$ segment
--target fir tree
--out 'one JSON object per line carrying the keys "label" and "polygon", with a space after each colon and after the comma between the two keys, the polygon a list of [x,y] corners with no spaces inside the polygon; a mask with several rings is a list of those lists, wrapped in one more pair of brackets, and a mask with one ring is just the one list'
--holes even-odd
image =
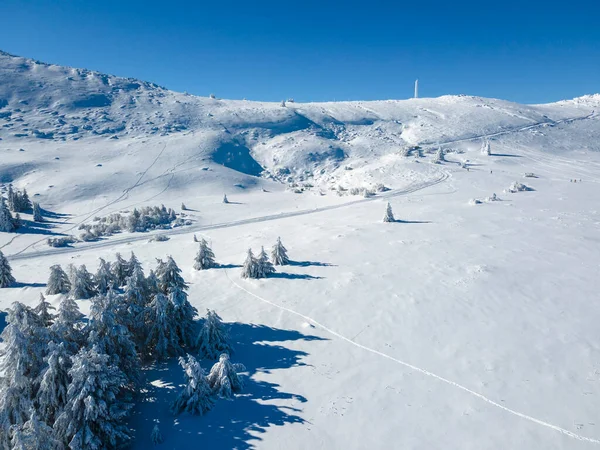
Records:
{"label": "fir tree", "polygon": [[110,363],[120,368],[124,373],[128,381],[128,388],[133,391],[140,384],[141,376],[140,361],[130,332],[117,318],[119,306],[119,298],[112,290],[105,296],[98,296],[92,299],[90,315],[88,342],[90,346],[95,346],[102,352],[109,355]]}
{"label": "fir tree", "polygon": [[275,245],[273,246],[271,254],[272,261],[274,265],[285,265],[289,264],[289,258],[287,254],[287,249],[283,245],[279,236]]}
{"label": "fir tree", "polygon": [[0,196],[0,232],[12,232],[15,230],[15,226],[13,218],[5,202],[4,197]]}
{"label": "fir tree", "polygon": [[174,288],[178,288],[182,290],[187,290],[187,284],[181,275],[181,270],[171,256],[168,256],[166,262],[160,261],[156,271],[156,274],[159,280],[159,289],[166,295],[173,291]]}
{"label": "fir tree", "polygon": [[270,261],[263,247],[261,247],[261,251],[257,259],[257,278],[265,278],[275,272],[273,265]]}
{"label": "fir tree", "polygon": [[162,435],[158,426],[158,424],[155,424],[152,430],[151,435],[151,440],[154,445],[157,445],[163,443],[163,439]]}
{"label": "fir tree", "polygon": [[489,156],[491,155],[491,147],[490,142],[486,140],[482,143],[481,152],[483,154]]}
{"label": "fir tree", "polygon": [[226,193],[225,195],[224,193],[223,202],[225,204],[229,203]]}
{"label": "fir tree", "polygon": [[110,362],[110,357],[101,351],[99,346],[95,345],[88,349],[84,347],[73,359],[73,365],[68,374],[72,379],[67,392],[67,403],[64,409],[57,419],[54,427],[60,435],[72,450],[85,450],[116,449],[130,441],[132,434],[125,422],[132,405],[120,400],[121,387],[127,380],[120,369]]}
{"label": "fir tree", "polygon": [[124,260],[120,254],[121,253],[116,253],[116,260],[112,263],[111,268],[116,285],[120,287],[124,285],[129,274],[129,269],[127,261]]}
{"label": "fir tree", "polygon": [[176,332],[179,339],[179,343],[181,347],[189,347],[193,345],[194,325],[195,327],[194,317],[196,316],[197,312],[196,308],[191,305],[188,300],[188,295],[182,288],[174,287],[169,294],[169,300],[173,307],[172,309],[172,313],[176,326]]}
{"label": "fir tree", "polygon": [[20,214],[17,212],[14,217],[13,222],[13,226],[14,230],[16,230],[22,227],[23,224],[22,221]]}
{"label": "fir tree", "polygon": [[172,309],[172,305],[164,294],[158,292],[153,298],[146,311],[146,323],[148,323],[149,327],[144,348],[147,357],[157,360],[163,360],[169,357],[182,354],[183,352],[179,344],[179,339],[177,333],[177,326],[171,313]]}
{"label": "fir tree", "polygon": [[208,383],[214,393],[219,397],[227,399],[232,399],[236,393],[240,393],[243,387],[243,382],[238,373],[245,370],[244,366],[240,364],[233,364],[230,362],[229,355],[223,352],[220,356],[219,361],[213,365],[207,378]]}
{"label": "fir tree", "polygon": [[149,274],[145,281],[146,290],[148,298],[150,298],[154,295],[160,292],[159,283],[159,281],[154,271],[151,269]]}
{"label": "fir tree", "polygon": [[56,433],[47,423],[41,420],[36,410],[32,408],[29,419],[14,433],[12,445],[12,450],[63,450],[62,442],[56,438]]}
{"label": "fir tree", "polygon": [[18,212],[21,212],[28,211],[32,209],[32,205],[26,190],[27,189],[23,189],[23,193],[21,194],[20,203],[20,208]]}
{"label": "fir tree", "polygon": [[385,216],[384,214],[383,222],[387,223],[394,222],[395,222],[395,220],[392,209],[391,205],[388,201],[387,205],[386,210]]}
{"label": "fir tree", "polygon": [[215,311],[207,310],[207,314],[200,332],[197,338],[196,346],[199,350],[199,354],[202,358],[215,359],[222,353],[232,353],[232,348],[229,341],[229,335],[223,324],[220,316]]}
{"label": "fir tree", "polygon": [[445,161],[444,152],[442,148],[440,147],[439,147],[435,155],[434,159],[434,163],[440,163],[444,161]]}
{"label": "fir tree", "polygon": [[182,211],[186,211],[187,209],[186,205],[183,203],[181,205],[181,209]]}
{"label": "fir tree", "polygon": [[8,188],[7,199],[8,208],[12,211],[16,211],[15,206],[15,192],[14,192],[12,184],[9,184]]}
{"label": "fir tree", "polygon": [[39,203],[35,202],[33,202],[33,220],[36,222],[42,222],[44,221]]}
{"label": "fir tree", "polygon": [[115,288],[116,284],[111,269],[110,264],[106,262],[103,258],[99,258],[99,265],[96,273],[94,279],[96,287],[96,291],[100,294],[104,295],[111,289]]}
{"label": "fir tree", "polygon": [[193,241],[197,243],[200,241],[198,239],[195,233],[193,236]]}
{"label": "fir tree", "polygon": [[184,370],[187,381],[185,386],[173,403],[170,410],[175,414],[179,414],[184,411],[195,415],[203,415],[214,406],[214,398],[204,372],[197,360],[192,356],[188,354],[187,361],[182,357],[179,358],[179,363]]}
{"label": "fir tree", "polygon": [[149,297],[146,282],[141,265],[136,265],[131,276],[127,278],[123,296],[127,314],[129,318],[129,329],[135,341],[139,344],[145,340],[146,334],[145,313],[148,297]]}
{"label": "fir tree", "polygon": [[0,288],[5,288],[11,286],[16,281],[12,274],[12,270],[8,261],[0,250]]}
{"label": "fir tree", "polygon": [[70,275],[71,289],[69,293],[69,296],[74,299],[88,299],[94,296],[96,293],[93,277],[87,270],[86,265],[82,265],[77,269],[70,265]]}
{"label": "fir tree", "polygon": [[69,377],[68,372],[71,366],[69,353],[67,351],[64,343],[56,344],[50,341],[48,355],[45,360],[47,364],[46,368],[42,372],[40,386],[35,401],[41,418],[48,424],[53,424],[55,419],[62,410],[67,401],[67,391],[69,383]]}
{"label": "fir tree", "polygon": [[71,284],[66,273],[63,270],[60,265],[54,265],[50,267],[50,274],[49,279],[47,284],[46,293],[48,295],[63,294],[67,294],[71,288]]}
{"label": "fir tree", "polygon": [[51,326],[56,316],[56,315],[51,313],[51,310],[57,310],[50,303],[46,301],[45,297],[40,292],[40,300],[37,306],[32,310],[38,317],[39,321],[41,325],[47,328]]}
{"label": "fir tree", "polygon": [[253,254],[251,249],[248,249],[247,256],[242,268],[241,277],[244,278],[258,278],[258,272],[257,261]]}
{"label": "fir tree", "polygon": [[82,330],[83,326],[82,320],[84,316],[80,311],[76,302],[72,299],[67,297],[63,297],[58,307],[58,314],[51,328],[54,335],[59,336],[64,343],[67,350],[71,355],[77,353],[84,340],[84,334]]}
{"label": "fir tree", "polygon": [[204,270],[212,268],[216,266],[214,259],[216,258],[213,252],[206,241],[202,238],[199,246],[199,250],[196,256],[194,265],[194,269],[199,270]]}

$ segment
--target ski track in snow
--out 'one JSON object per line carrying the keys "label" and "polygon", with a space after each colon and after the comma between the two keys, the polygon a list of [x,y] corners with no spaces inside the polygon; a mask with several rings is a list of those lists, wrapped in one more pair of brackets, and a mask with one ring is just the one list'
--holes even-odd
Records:
{"label": "ski track in snow", "polygon": [[[386,192],[376,196],[348,202],[340,204],[305,210],[289,212],[211,225],[199,225],[185,226],[168,230],[161,230],[162,234],[174,235],[190,233],[192,232],[226,228],[294,217],[329,211],[358,204],[412,193],[441,183],[451,176],[448,172],[442,169],[438,177],[424,182],[411,184],[405,188]],[[76,252],[82,252],[99,248],[114,246],[148,239],[149,234],[143,233],[137,233],[122,239],[109,239],[84,246],[76,247],[69,247],[30,252],[24,252],[36,243],[34,243],[10,256],[6,256],[10,260],[21,260],[35,258],[43,256],[62,254]]]}
{"label": "ski track in snow", "polygon": [[518,417],[560,433],[568,437],[581,441],[600,445],[600,440],[583,436],[568,430],[504,406],[487,397],[482,394],[472,390],[467,387],[422,368],[413,365],[409,363],[393,357],[387,354],[356,342],[327,327],[314,319],[296,311],[268,300],[248,290],[230,278],[227,270],[225,270],[225,274],[230,282],[238,289],[259,300],[265,303],[299,317],[319,327],[328,333],[359,348],[382,357],[415,371],[438,380],[463,391],[485,402],[506,412]]}

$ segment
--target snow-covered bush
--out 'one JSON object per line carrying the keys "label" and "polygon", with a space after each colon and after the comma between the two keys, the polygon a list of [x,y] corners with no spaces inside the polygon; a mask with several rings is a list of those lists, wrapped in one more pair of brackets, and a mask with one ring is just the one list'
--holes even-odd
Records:
{"label": "snow-covered bush", "polygon": [[532,190],[531,188],[517,181],[516,181],[512,183],[508,189],[508,192],[513,193]]}
{"label": "snow-covered bush", "polygon": [[245,367],[241,364],[233,364],[230,362],[229,355],[225,353],[220,355],[219,361],[213,365],[207,378],[208,383],[214,394],[222,398],[231,399],[235,396],[233,395],[241,392],[243,387],[243,381],[238,373],[244,371]]}
{"label": "snow-covered bush", "polygon": [[470,199],[469,201],[469,205],[478,205],[483,203],[480,200],[476,199]]}
{"label": "snow-covered bush", "polygon": [[52,238],[48,238],[47,241],[47,245],[58,248],[62,247],[66,247],[71,244],[72,244],[78,241],[72,236],[65,236],[67,237]]}
{"label": "snow-covered bush", "polygon": [[182,357],[179,358],[179,363],[184,371],[187,381],[185,386],[171,406],[171,410],[175,415],[185,411],[197,415],[202,415],[212,408],[214,401],[213,393],[210,385],[209,385],[203,369],[195,358],[188,354],[187,361]]}
{"label": "snow-covered bush", "polygon": [[491,202],[500,201],[500,200],[494,192],[492,195],[486,198],[486,202]]}
{"label": "snow-covered bush", "polygon": [[165,242],[171,239],[169,237],[165,234],[157,234],[150,239],[149,242]]}

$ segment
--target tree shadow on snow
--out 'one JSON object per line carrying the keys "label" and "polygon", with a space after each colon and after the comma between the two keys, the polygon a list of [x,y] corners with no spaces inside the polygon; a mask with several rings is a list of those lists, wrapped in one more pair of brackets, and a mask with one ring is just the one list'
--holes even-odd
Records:
{"label": "tree shadow on snow", "polygon": [[47,218],[61,219],[72,216],[72,214],[66,214],[53,212],[42,208],[42,215]]}
{"label": "tree shadow on snow", "polygon": [[323,279],[323,277],[318,276],[314,276],[306,274],[298,274],[288,273],[276,272],[271,274],[270,274],[268,278],[290,279],[297,280],[310,280]]}
{"label": "tree shadow on snow", "polygon": [[19,234],[32,234],[49,235],[64,236],[64,233],[58,233],[51,230],[55,227],[52,222],[36,222],[25,220],[22,221],[22,226],[15,231]]}
{"label": "tree shadow on snow", "polygon": [[491,153],[490,156],[505,157],[511,157],[518,158],[522,157],[521,155],[509,154],[495,153]]}
{"label": "tree shadow on snow", "polygon": [[325,263],[313,261],[289,261],[288,265],[292,266],[307,267],[311,266],[322,267],[336,267],[336,265],[329,263]]}
{"label": "tree shadow on snow", "polygon": [[411,224],[424,224],[433,223],[430,221],[420,221],[402,220],[395,220],[394,223]]}
{"label": "tree shadow on snow", "polygon": [[241,268],[242,266],[243,265],[229,264],[218,264],[213,268],[218,269],[228,269]]}
{"label": "tree shadow on snow", "polygon": [[18,281],[7,287],[10,288],[14,288],[33,287],[38,288],[47,287],[46,283],[30,283],[18,282]]}
{"label": "tree shadow on snow", "polygon": [[[157,421],[164,439],[164,448],[251,449],[261,440],[260,435],[270,427],[306,422],[301,416],[302,406],[308,399],[300,395],[283,391],[280,385],[252,378],[257,374],[307,365],[301,360],[307,356],[306,352],[290,349],[278,344],[287,341],[309,341],[326,339],[293,331],[237,322],[228,325],[235,346],[231,361],[246,365],[245,385],[243,392],[231,401],[219,399],[211,410],[204,416],[195,416],[185,413],[173,417],[169,411],[170,404],[176,397],[184,381],[183,373],[175,359],[150,367],[145,374],[152,383],[144,399],[137,406],[131,421],[132,427],[136,429],[133,449],[153,448],[150,437],[151,429]],[[207,372],[215,361],[202,360],[201,364]]]}

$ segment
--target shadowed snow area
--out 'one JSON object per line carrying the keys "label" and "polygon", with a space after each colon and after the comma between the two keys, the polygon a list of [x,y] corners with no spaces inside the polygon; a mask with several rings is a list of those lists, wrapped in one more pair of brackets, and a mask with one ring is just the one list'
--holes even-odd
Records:
{"label": "shadowed snow area", "polygon": [[[357,449],[370,448],[481,450],[599,449],[600,347],[598,343],[600,269],[600,94],[543,105],[528,105],[471,96],[449,96],[403,100],[281,104],[200,97],[170,91],[155,84],[38,62],[0,52],[0,188],[27,189],[30,198],[42,206],[45,222],[34,222],[30,212],[22,213],[23,227],[16,233],[0,233],[0,248],[10,261],[17,284],[0,292],[0,309],[4,311],[16,300],[34,306],[46,284],[51,264],[84,264],[94,274],[100,257],[112,262],[117,251],[126,256],[133,250],[148,273],[157,258],[174,257],[189,285],[189,301],[202,313],[212,308],[227,322],[236,348],[230,359],[246,365],[244,392],[231,401],[221,400],[205,416],[171,415],[168,409],[184,378],[175,360],[145,368],[148,385],[130,420],[136,436],[133,449],[149,449],[152,425],[159,422],[165,448]],[[133,233],[126,231],[60,248],[48,247],[46,239],[78,234],[96,218],[164,204],[190,223],[180,227]],[[247,249],[269,251],[279,236],[293,261],[263,280],[240,278]],[[209,242],[219,265],[210,270],[194,271],[195,235]],[[395,221],[382,222],[389,201]],[[80,301],[82,312],[89,313],[89,301]],[[60,297],[48,295],[48,301],[57,307]],[[169,237],[166,241],[151,239],[159,234]],[[201,360],[207,370],[215,361]]]}

